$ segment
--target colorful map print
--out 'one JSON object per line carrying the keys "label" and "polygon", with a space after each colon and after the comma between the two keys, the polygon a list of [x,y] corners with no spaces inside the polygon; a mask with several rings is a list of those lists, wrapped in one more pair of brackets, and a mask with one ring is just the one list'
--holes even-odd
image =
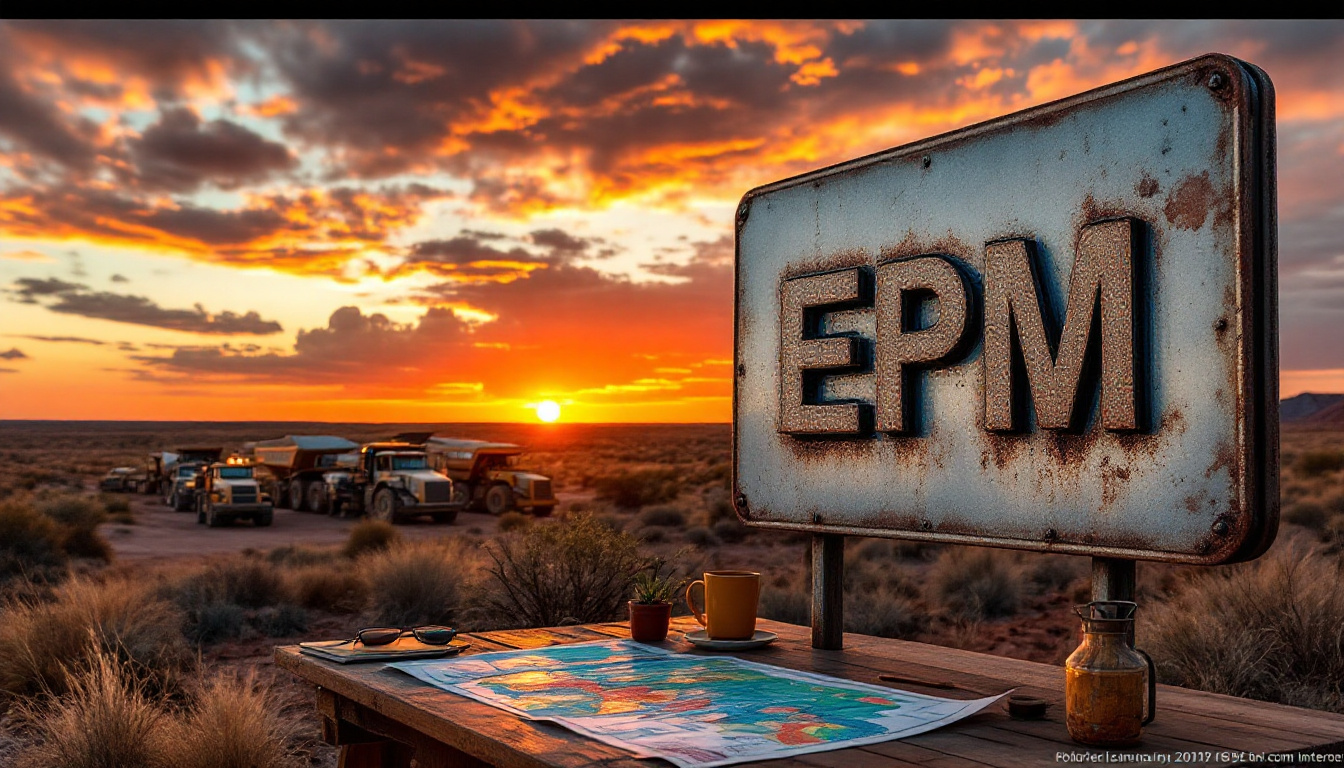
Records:
{"label": "colorful map print", "polygon": [[428,683],[531,719],[552,721],[642,757],[660,757],[685,768],[705,768],[873,743],[925,732],[973,714],[1000,697],[963,701],[931,697],[746,661],[735,657],[680,654],[625,639],[527,650],[480,654],[452,659],[401,662],[390,666]]}

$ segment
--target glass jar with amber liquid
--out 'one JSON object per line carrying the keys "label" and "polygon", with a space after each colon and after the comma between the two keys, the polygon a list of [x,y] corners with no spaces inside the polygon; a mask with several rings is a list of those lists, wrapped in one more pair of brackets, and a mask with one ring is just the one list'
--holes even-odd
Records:
{"label": "glass jar with amber liquid", "polygon": [[1078,743],[1102,746],[1122,746],[1138,744],[1143,726],[1151,722],[1155,714],[1156,676],[1152,660],[1147,654],[1131,646],[1137,604],[1127,601],[1095,601],[1074,608],[1083,623],[1084,641],[1066,660],[1066,723],[1070,736]]}

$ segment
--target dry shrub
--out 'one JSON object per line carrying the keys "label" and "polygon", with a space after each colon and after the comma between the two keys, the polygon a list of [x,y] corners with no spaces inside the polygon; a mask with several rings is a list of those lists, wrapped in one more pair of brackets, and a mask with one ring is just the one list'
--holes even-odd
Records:
{"label": "dry shrub", "polygon": [[1332,450],[1315,450],[1305,452],[1299,457],[1294,466],[1300,472],[1309,477],[1314,477],[1344,469],[1344,451]]}
{"label": "dry shrub", "polygon": [[1173,598],[1156,606],[1146,620],[1141,612],[1140,640],[1155,659],[1161,681],[1224,694],[1344,713],[1344,592],[1337,587],[1343,574],[1340,561],[1307,546],[1302,540],[1289,541],[1255,562],[1205,571],[1192,578]]}
{"label": "dry shrub", "polygon": [[324,565],[313,565],[295,569],[288,574],[288,591],[296,603],[305,608],[336,613],[354,613],[363,608],[368,598],[368,585],[362,574],[348,563],[339,563]]}
{"label": "dry shrub", "polygon": [[180,768],[284,768],[294,763],[286,754],[285,744],[293,729],[292,720],[278,715],[268,691],[257,684],[254,673],[250,672],[242,677],[220,674],[204,682],[197,691],[190,709],[182,718],[166,723],[163,753],[165,764]]}
{"label": "dry shrub", "polygon": [[738,543],[744,540],[751,530],[743,524],[734,516],[718,520],[712,527],[713,534],[723,542],[732,543]]}
{"label": "dry shrub", "polygon": [[232,604],[248,608],[259,608],[275,605],[285,601],[287,597],[284,578],[276,568],[263,560],[244,556],[218,562],[181,580],[176,586],[177,603],[189,612],[211,604]]}
{"label": "dry shrub", "polygon": [[464,579],[471,569],[471,555],[459,540],[450,540],[442,544],[431,542],[412,542],[400,543],[385,551],[361,558],[358,567],[367,574],[371,607],[379,621],[401,626],[428,624],[450,624],[461,607],[464,592]]}
{"label": "dry shrub", "polygon": [[928,616],[913,599],[902,594],[885,591],[852,596],[847,602],[844,621],[846,631],[873,636],[891,638],[911,638],[923,631],[928,626]]}
{"label": "dry shrub", "polygon": [[98,532],[96,527],[107,520],[107,514],[104,507],[93,497],[70,495],[59,495],[37,502],[37,510],[56,522],[62,531],[62,547],[69,556],[111,561],[112,549]]}
{"label": "dry shrub", "polygon": [[700,526],[694,526],[689,528],[684,532],[684,536],[687,542],[698,547],[713,547],[718,546],[722,543],[718,537],[706,527]]}
{"label": "dry shrub", "polygon": [[99,649],[100,642],[86,636],[88,661],[82,672],[70,676],[68,689],[60,697],[41,706],[29,704],[20,708],[21,717],[33,723],[40,742],[21,757],[19,765],[25,768],[168,768],[162,758],[164,713],[152,701],[143,683],[125,669],[115,656]]}
{"label": "dry shrub", "polygon": [[27,504],[12,500],[0,503],[0,583],[19,577],[40,581],[57,581],[64,573],[66,557],[62,544],[63,535],[59,525],[51,519],[39,513]]}
{"label": "dry shrub", "polygon": [[1048,553],[1030,555],[1025,571],[1028,578],[1041,593],[1065,590],[1074,583],[1090,573],[1090,564],[1086,558]]}
{"label": "dry shrub", "polygon": [[393,525],[386,521],[366,518],[352,527],[346,544],[343,551],[346,556],[353,558],[368,553],[386,550],[399,540],[399,534]]}
{"label": "dry shrub", "polygon": [[594,481],[598,499],[609,500],[619,507],[636,508],[646,505],[666,502],[676,498],[683,484],[677,471],[673,469],[655,468],[622,473],[612,476],[599,478]]}
{"label": "dry shrub", "polygon": [[494,590],[487,600],[498,613],[523,626],[540,627],[608,621],[619,617],[629,595],[634,575],[646,565],[639,551],[638,541],[628,533],[613,531],[590,515],[574,515],[563,521],[530,527],[523,532],[503,536],[487,547]]}
{"label": "dry shrub", "polygon": [[1307,499],[1284,505],[1282,509],[1282,521],[1300,526],[1319,532],[1327,522],[1328,514],[1324,506],[1314,500]]}
{"label": "dry shrub", "polygon": [[806,626],[811,622],[811,593],[805,584],[801,586],[790,583],[780,585],[762,584],[759,613],[762,617],[787,623]]}
{"label": "dry shrub", "polygon": [[508,511],[501,515],[498,522],[498,529],[502,532],[508,532],[527,527],[533,520],[532,516],[518,511]]}
{"label": "dry shrub", "polygon": [[174,690],[191,659],[182,634],[183,617],[171,604],[155,596],[148,587],[123,580],[100,584],[76,578],[61,587],[54,602],[31,604],[10,603],[0,610],[0,692],[13,696],[32,696],[46,691],[58,695],[71,691],[71,680],[98,663],[95,651],[112,655],[127,664],[156,690]]}
{"label": "dry shrub", "polygon": [[952,615],[970,618],[991,618],[1011,615],[1017,611],[1021,596],[1018,568],[1010,554],[986,548],[968,547],[950,547],[941,553],[929,570],[927,592],[930,604],[940,604]]}
{"label": "dry shrub", "polygon": [[643,510],[638,519],[641,524],[647,527],[665,527],[680,528],[685,526],[686,522],[685,514],[678,508],[668,505],[657,505]]}
{"label": "dry shrub", "polygon": [[266,554],[266,560],[275,565],[302,567],[329,563],[333,560],[334,550],[327,548],[320,548],[295,545],[287,545],[270,550]]}

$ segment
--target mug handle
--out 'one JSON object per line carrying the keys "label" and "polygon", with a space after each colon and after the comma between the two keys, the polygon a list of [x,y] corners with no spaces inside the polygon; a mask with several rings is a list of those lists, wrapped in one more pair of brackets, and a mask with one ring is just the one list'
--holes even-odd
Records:
{"label": "mug handle", "polygon": [[1147,717],[1142,721],[1141,725],[1147,725],[1154,720],[1156,711],[1156,676],[1154,663],[1150,656],[1145,652],[1138,649],[1134,649],[1137,653],[1143,657],[1147,664],[1148,668],[1148,694],[1149,708]]}
{"label": "mug handle", "polygon": [[703,613],[697,609],[691,596],[691,592],[694,586],[698,584],[704,589],[704,580],[694,580],[686,587],[685,597],[687,604],[695,618],[701,626],[707,627],[706,621]]}

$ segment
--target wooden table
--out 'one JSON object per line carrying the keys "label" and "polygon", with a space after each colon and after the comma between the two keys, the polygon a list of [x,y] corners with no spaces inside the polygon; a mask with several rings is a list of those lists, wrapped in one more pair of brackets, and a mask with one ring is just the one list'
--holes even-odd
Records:
{"label": "wooden table", "polygon": [[[941,729],[900,740],[767,762],[771,766],[974,768],[1116,763],[1116,755],[1167,755],[1167,765],[1236,765],[1270,753],[1307,752],[1344,755],[1344,716],[1159,685],[1157,720],[1145,728],[1142,746],[1130,749],[1087,748],[1070,741],[1063,722],[1063,668],[924,644],[848,634],[842,651],[813,650],[809,628],[762,620],[758,626],[781,636],[773,646],[740,655],[754,661],[877,684],[880,672],[955,685],[957,689],[885,683],[908,691],[959,699],[976,698],[1013,689],[1051,702],[1044,721],[1014,721],[999,703],[974,716]],[[635,759],[623,751],[549,723],[530,722],[490,706],[430,686],[379,663],[340,665],[300,654],[297,645],[276,648],[277,664],[316,685],[325,742],[341,746],[342,767],[409,766],[412,755],[420,768],[491,765],[511,768],[603,765],[618,768],[668,766],[667,762]],[[629,636],[623,623],[532,630],[498,631],[466,636],[474,646],[466,653],[536,647]],[[701,653],[680,639],[683,632],[699,626],[689,619],[676,619],[666,647],[685,652]],[[1274,765],[1303,765],[1299,759]]]}

